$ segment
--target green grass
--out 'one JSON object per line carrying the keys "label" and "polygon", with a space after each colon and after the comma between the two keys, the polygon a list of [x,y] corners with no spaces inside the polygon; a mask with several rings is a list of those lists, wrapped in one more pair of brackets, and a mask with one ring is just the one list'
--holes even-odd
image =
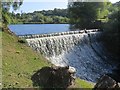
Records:
{"label": "green grass", "polygon": [[2,24],[0,20],[0,29],[2,26]]}
{"label": "green grass", "polygon": [[2,86],[1,87],[2,79],[2,34],[0,30],[0,90]]}
{"label": "green grass", "polygon": [[81,88],[89,88],[89,90],[93,90],[91,89],[94,88],[94,83],[83,80],[79,78],[78,77],[75,81],[76,83],[76,87]]}
{"label": "green grass", "polygon": [[3,32],[2,35],[2,56],[3,54],[2,59],[2,65],[3,73],[2,71],[3,76],[2,79],[3,87],[33,87],[32,84],[31,77],[35,72],[36,71],[40,69],[41,69],[41,67],[47,66],[51,65],[46,61],[46,59],[39,54],[38,54],[31,49],[31,48],[26,46],[26,45],[19,43],[18,43],[17,39],[18,41],[17,37],[13,36]]}
{"label": "green grass", "polygon": [[[33,86],[32,82],[31,77],[35,72],[36,71],[40,69],[45,66],[50,66],[51,64],[47,62],[47,60],[42,56],[31,49],[31,48],[24,44],[20,43],[18,43],[18,37],[17,37],[13,35],[8,34],[4,32],[2,32],[2,71],[3,69],[2,74],[2,84],[4,88],[22,88],[33,87]],[[83,80],[77,79],[76,79],[75,83],[76,81],[75,87],[78,88],[78,87],[81,88],[92,88],[93,86],[94,85],[90,83]]]}

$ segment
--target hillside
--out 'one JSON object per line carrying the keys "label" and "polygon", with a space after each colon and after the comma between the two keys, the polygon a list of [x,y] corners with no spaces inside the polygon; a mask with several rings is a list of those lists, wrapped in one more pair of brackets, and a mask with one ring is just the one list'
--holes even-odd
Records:
{"label": "hillside", "polygon": [[46,60],[45,58],[44,58],[40,55],[39,55],[31,49],[25,45],[22,44],[17,42],[18,38],[16,37],[3,32],[2,35],[3,36],[2,39],[2,55],[3,53],[2,61],[3,59],[2,63],[3,73],[2,72],[3,76],[2,80],[3,82],[3,87],[32,87],[32,81],[30,80],[31,76],[31,74],[32,76],[34,72],[35,74],[35,71],[40,69],[40,68],[45,66],[49,66],[49,65]]}
{"label": "hillside", "polygon": [[[33,87],[33,83],[31,79],[31,76],[38,70],[45,66],[50,66],[51,64],[46,61],[46,59],[39,54],[38,54],[31,49],[31,48],[24,44],[20,43],[18,43],[18,37],[17,37],[13,35],[8,34],[4,32],[2,32],[2,55],[3,53],[2,60],[2,70],[3,68],[2,76],[3,74],[2,81],[3,87],[9,88],[13,88],[14,86],[14,88],[27,87]],[[76,85],[73,87],[92,88],[93,86],[93,84],[85,81],[84,80],[76,79]],[[1,35],[1,31],[0,33]]]}

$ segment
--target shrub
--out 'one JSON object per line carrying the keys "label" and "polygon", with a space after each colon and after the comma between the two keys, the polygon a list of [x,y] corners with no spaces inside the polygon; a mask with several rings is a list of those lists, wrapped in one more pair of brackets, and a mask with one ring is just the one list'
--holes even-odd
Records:
{"label": "shrub", "polygon": [[26,43],[28,42],[24,39],[21,38],[17,40],[19,41],[17,42],[22,43]]}

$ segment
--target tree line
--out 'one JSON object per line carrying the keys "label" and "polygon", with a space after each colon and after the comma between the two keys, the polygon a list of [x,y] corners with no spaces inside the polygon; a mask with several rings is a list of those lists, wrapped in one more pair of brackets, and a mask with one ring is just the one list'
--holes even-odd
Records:
{"label": "tree line", "polygon": [[22,14],[19,13],[15,14],[14,12],[10,13],[9,13],[12,18],[11,24],[12,22],[12,24],[17,23],[25,23],[23,24],[28,23],[37,23],[44,24],[49,23],[54,24],[52,23],[56,24],[60,23],[64,24],[62,23],[66,24],[64,23],[69,23],[69,19],[67,13],[68,15],[67,10],[68,9],[59,9],[55,8],[54,10],[49,10],[35,11],[32,13],[20,13]]}

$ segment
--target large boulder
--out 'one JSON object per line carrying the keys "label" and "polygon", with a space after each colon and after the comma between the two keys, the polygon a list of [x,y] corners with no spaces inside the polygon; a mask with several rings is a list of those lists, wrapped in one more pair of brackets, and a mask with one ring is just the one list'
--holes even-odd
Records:
{"label": "large boulder", "polygon": [[98,81],[94,87],[94,90],[98,90],[105,89],[105,90],[112,89],[113,90],[113,89],[117,90],[115,89],[120,88],[117,82],[113,79],[107,75],[103,75]]}
{"label": "large boulder", "polygon": [[66,88],[72,84],[73,84],[73,83],[75,79],[74,74],[76,70],[75,69],[75,68],[67,66],[65,67],[59,67],[55,66],[53,67],[44,67],[36,72],[32,77],[31,79],[32,79],[34,86],[38,86],[48,88]]}

